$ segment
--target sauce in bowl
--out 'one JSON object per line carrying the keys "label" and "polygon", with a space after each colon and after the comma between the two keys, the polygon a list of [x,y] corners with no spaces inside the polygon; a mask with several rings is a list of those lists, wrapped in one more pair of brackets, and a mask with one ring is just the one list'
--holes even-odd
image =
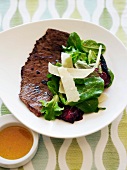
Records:
{"label": "sauce in bowl", "polygon": [[10,126],[5,128],[0,131],[0,156],[6,159],[8,159],[13,160],[18,159],[24,156],[29,152],[32,147],[33,143],[33,136],[30,131],[25,128],[21,126],[17,126],[18,125],[14,126]]}

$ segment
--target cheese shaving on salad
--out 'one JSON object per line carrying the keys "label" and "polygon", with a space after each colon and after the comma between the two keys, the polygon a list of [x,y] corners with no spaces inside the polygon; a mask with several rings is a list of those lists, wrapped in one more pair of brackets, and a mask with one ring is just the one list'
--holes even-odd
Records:
{"label": "cheese shaving on salad", "polygon": [[62,67],[55,66],[50,63],[48,65],[48,69],[49,73],[53,74],[54,75],[59,76],[61,79],[59,85],[59,92],[61,93],[65,93],[67,98],[68,103],[69,102],[71,101],[75,102],[79,100],[79,94],[75,85],[73,78],[77,78],[79,79],[87,77],[90,74],[98,67],[100,60],[101,53],[102,47],[102,45],[100,45],[99,50],[97,57],[97,59],[95,64],[93,68],[87,69],[81,69],[73,68],[73,64],[72,59],[70,55],[66,53],[61,53],[61,55]]}
{"label": "cheese shaving on salad", "polygon": [[107,94],[103,92],[98,98],[100,104],[101,103],[105,101],[108,99],[108,95]]}
{"label": "cheese shaving on salad", "polygon": [[102,49],[102,45],[99,46],[99,51],[97,57],[96,62],[94,67],[97,68],[98,68],[98,66],[100,62],[101,53]]}
{"label": "cheese shaving on salad", "polygon": [[67,99],[68,102],[77,102],[80,98],[79,99],[79,94],[75,85],[73,78],[69,73],[66,68],[62,67],[60,67],[59,66],[58,71],[60,75],[61,79],[64,89]]}
{"label": "cheese shaving on salad", "polygon": [[[88,76],[90,74],[95,70],[95,68],[85,69],[70,68],[66,68],[68,72],[69,74],[70,72],[70,75],[74,78],[84,78]],[[49,73],[51,73],[52,74],[60,77],[60,75],[58,71],[58,68],[60,67],[51,64],[50,62],[48,65],[48,69]]]}
{"label": "cheese shaving on salad", "polygon": [[59,82],[59,92],[65,94],[65,92],[61,79]]}
{"label": "cheese shaving on salad", "polygon": [[72,59],[70,55],[70,54],[62,52],[61,54],[61,58],[62,66],[68,68],[73,68],[73,64]]}
{"label": "cheese shaving on salad", "polygon": [[[71,101],[75,102],[79,100],[77,88],[76,88],[73,78],[84,78],[88,76],[89,74],[93,72],[95,68],[87,69],[81,69],[71,68],[67,68],[55,66],[50,63],[49,62],[48,68],[49,68],[48,72],[52,74],[58,76],[61,78],[59,85],[59,92],[62,93],[66,94],[68,102]],[[64,75],[64,77],[61,77],[62,76]],[[63,70],[63,74],[62,72]]]}
{"label": "cheese shaving on salad", "polygon": [[[59,92],[62,93],[66,94],[67,100],[68,102],[71,101],[75,102],[79,100],[79,94],[75,85],[73,78],[78,78],[78,79],[87,77],[90,74],[95,70],[95,68],[87,69],[83,69],[69,68],[64,69],[66,68],[64,67],[73,67],[72,62],[72,60],[69,54],[65,55],[65,53],[62,53],[61,60],[62,58],[62,67],[55,66],[50,63],[48,65],[48,69],[49,73],[53,74],[54,75],[59,76],[61,79],[59,83]],[[65,56],[65,60],[64,58]],[[63,70],[63,74],[62,72]],[[70,62],[67,62],[68,61]]]}

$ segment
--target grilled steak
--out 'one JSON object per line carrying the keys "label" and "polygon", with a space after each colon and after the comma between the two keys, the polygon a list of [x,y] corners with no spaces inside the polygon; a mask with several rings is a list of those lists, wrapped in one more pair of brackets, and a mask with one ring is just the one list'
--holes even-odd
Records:
{"label": "grilled steak", "polygon": [[41,112],[40,111],[42,106],[41,105],[40,100],[44,100],[47,101],[51,100],[52,96],[51,92],[48,90],[47,83],[47,78],[46,76],[48,72],[48,62],[55,63],[57,62],[55,61],[60,61],[60,58],[62,49],[62,45],[66,45],[67,40],[69,36],[69,34],[68,33],[53,29],[48,29],[45,35],[38,40],[37,40],[32,52],[30,54],[24,66],[22,67],[21,72],[21,79],[22,77],[21,83],[21,87],[19,96],[22,101],[29,109],[31,111],[37,116],[41,116]]}

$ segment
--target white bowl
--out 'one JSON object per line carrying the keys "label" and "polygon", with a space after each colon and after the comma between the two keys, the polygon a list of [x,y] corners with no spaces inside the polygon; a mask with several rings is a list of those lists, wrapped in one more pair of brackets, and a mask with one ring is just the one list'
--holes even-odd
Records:
{"label": "white bowl", "polygon": [[38,146],[39,135],[33,131],[29,129],[18,121],[13,115],[9,114],[9,115],[0,116],[0,130],[4,129],[5,128],[10,126],[17,125],[23,127],[24,127],[29,131],[30,131],[33,137],[33,144],[29,152],[27,153],[29,154],[27,154],[21,158],[13,160],[6,159],[0,156],[0,167],[9,168],[16,168],[24,165],[30,161],[34,156],[36,153]]}

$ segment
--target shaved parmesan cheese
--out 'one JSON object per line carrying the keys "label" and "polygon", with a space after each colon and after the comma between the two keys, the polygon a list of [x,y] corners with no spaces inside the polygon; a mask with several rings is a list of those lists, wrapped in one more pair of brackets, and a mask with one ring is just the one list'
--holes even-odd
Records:
{"label": "shaved parmesan cheese", "polygon": [[90,74],[95,70],[95,68],[87,69],[79,69],[71,68],[67,68],[67,70],[71,75],[73,78],[80,78],[78,79],[83,78],[84,78],[88,76]]}
{"label": "shaved parmesan cheese", "polygon": [[65,94],[65,91],[61,80],[60,79],[59,86],[59,92]]}
{"label": "shaved parmesan cheese", "polygon": [[80,98],[79,99],[79,94],[77,90],[77,86],[76,88],[73,78],[67,70],[67,69],[63,67],[59,67],[58,70],[58,71],[60,75],[61,79],[65,92],[67,99],[68,102],[77,102]]}
{"label": "shaved parmesan cheese", "polygon": [[72,58],[71,58],[70,54],[64,53],[62,51],[61,56],[61,58],[62,66],[68,68],[73,68]]}
{"label": "shaved parmesan cheese", "polygon": [[101,53],[102,47],[102,45],[100,45],[98,54],[97,59],[95,64],[95,68],[99,68],[98,67],[100,60]]}
{"label": "shaved parmesan cheese", "polygon": [[107,100],[108,98],[107,94],[106,93],[102,93],[99,97],[98,99],[99,103],[101,103]]}
{"label": "shaved parmesan cheese", "polygon": [[[95,68],[87,69],[82,69],[70,68],[66,68],[67,70],[73,78],[84,78],[88,76],[90,74],[95,70]],[[52,65],[53,64],[49,63],[48,68],[49,73],[54,74],[52,75],[60,76],[58,70],[60,67]]]}
{"label": "shaved parmesan cheese", "polygon": [[56,66],[52,65],[49,61],[48,66],[48,72],[54,75],[59,76],[58,67],[59,66]]}

